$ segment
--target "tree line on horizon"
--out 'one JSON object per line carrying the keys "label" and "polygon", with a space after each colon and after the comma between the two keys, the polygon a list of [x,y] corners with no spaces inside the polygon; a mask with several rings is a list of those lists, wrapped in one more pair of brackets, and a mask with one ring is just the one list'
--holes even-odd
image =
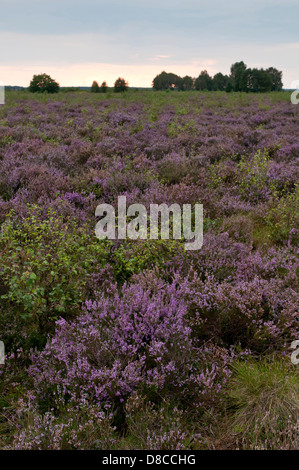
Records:
{"label": "tree line on horizon", "polygon": [[[59,83],[52,78],[48,74],[42,74],[34,75],[30,83],[28,90],[33,93],[39,92],[56,93],[59,91],[60,87]],[[128,89],[128,85],[127,81],[123,78],[119,77],[114,84],[114,92],[123,92]],[[106,93],[108,89],[108,86],[105,80],[100,87],[97,81],[93,81],[91,88],[91,92],[98,93]],[[71,87],[73,91],[77,91],[77,87]]]}
{"label": "tree line on horizon", "polygon": [[212,78],[206,70],[202,71],[196,79],[188,75],[181,77],[173,73],[162,72],[155,77],[152,84],[154,90],[167,90],[176,89],[180,91],[198,90],[199,91],[224,91],[229,92],[233,91],[254,92],[260,92],[277,91],[282,90],[282,72],[273,67],[270,67],[266,69],[250,68],[242,61],[232,64],[229,75],[225,75],[220,72],[216,73]]}
{"label": "tree line on horizon", "polygon": [[[229,75],[225,75],[220,72],[216,73],[212,78],[206,70],[202,71],[197,78],[193,78],[187,75],[183,77],[163,71],[153,79],[152,86],[154,90],[169,90],[190,91],[188,90],[209,91],[262,92],[277,91],[282,90],[282,72],[272,66],[266,69],[250,68],[242,61],[232,64]],[[40,92],[57,93],[60,88],[59,84],[47,74],[34,75],[28,88],[30,92]],[[128,88],[128,84],[124,78],[119,77],[114,84],[114,92],[125,92]],[[108,86],[105,80],[100,86],[97,81],[93,81],[91,88],[91,92],[96,93],[107,93]]]}
{"label": "tree line on horizon", "polygon": [[[123,92],[127,90],[128,88],[128,82],[123,78],[120,77],[115,81],[114,86],[114,92]],[[104,81],[100,87],[97,81],[93,81],[91,88],[91,92],[96,93],[106,93],[108,89],[108,86],[106,81]]]}

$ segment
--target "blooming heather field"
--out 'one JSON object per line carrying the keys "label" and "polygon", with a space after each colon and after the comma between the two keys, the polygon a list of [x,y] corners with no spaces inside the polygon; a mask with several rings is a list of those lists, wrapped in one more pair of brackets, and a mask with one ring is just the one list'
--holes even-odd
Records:
{"label": "blooming heather field", "polygon": [[[298,248],[299,106],[292,105],[287,92],[266,94],[130,91],[123,94],[59,93],[54,97],[18,92],[7,93],[7,104],[0,108],[0,339],[5,344],[6,360],[0,367],[0,448],[12,449],[298,449],[298,365],[291,361],[291,343],[298,338]],[[119,195],[126,195],[128,204],[175,203],[204,204],[204,243],[199,251],[185,251],[183,240],[100,241],[95,235],[95,207],[101,203],[115,204]]]}

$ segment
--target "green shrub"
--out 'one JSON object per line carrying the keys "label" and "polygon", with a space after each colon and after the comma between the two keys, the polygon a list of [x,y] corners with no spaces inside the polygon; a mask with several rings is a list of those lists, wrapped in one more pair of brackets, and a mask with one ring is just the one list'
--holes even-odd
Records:
{"label": "green shrub", "polygon": [[85,287],[91,273],[104,265],[107,253],[106,243],[98,241],[90,232],[87,226],[78,227],[75,221],[70,219],[66,222],[52,210],[48,211],[47,218],[43,220],[39,209],[32,207],[28,216],[20,221],[11,212],[9,221],[3,224],[0,236],[0,284],[2,292],[1,299],[17,318],[28,324],[34,325],[40,332],[47,332],[60,316],[69,317],[77,312],[84,297]]}
{"label": "green shrub", "polygon": [[131,276],[154,268],[161,269],[165,268],[166,263],[171,261],[176,254],[184,253],[184,249],[180,241],[172,240],[136,240],[132,241],[128,240],[117,248],[114,253],[112,261],[115,273],[116,279],[121,282],[129,280]]}
{"label": "green shrub", "polygon": [[295,242],[298,242],[298,230],[295,228],[299,226],[299,186],[297,186],[295,192],[290,193],[281,198],[275,197],[272,199],[270,208],[264,219],[269,229],[269,236],[272,241],[276,243],[282,243],[289,239],[291,231],[294,229],[294,234]]}
{"label": "green shrub", "polygon": [[270,159],[269,154],[267,149],[262,150],[264,151],[259,150],[252,159],[248,160],[248,158],[243,157],[239,163],[240,177],[239,185],[241,194],[246,200],[255,200],[262,199],[266,196],[267,192],[267,174],[269,167],[270,163]]}

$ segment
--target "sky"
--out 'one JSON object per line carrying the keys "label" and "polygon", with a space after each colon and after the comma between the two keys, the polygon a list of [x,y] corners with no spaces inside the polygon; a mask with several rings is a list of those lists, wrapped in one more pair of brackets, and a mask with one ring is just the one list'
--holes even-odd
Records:
{"label": "sky", "polygon": [[108,0],[0,0],[0,81],[7,85],[28,86],[33,74],[48,73],[63,86],[90,86],[94,79],[100,84],[105,80],[111,87],[119,76],[125,78],[131,87],[150,87],[154,77],[162,71],[197,77],[202,70],[207,70],[211,76],[218,72],[229,74],[231,64],[242,60],[250,67],[266,68],[272,66],[283,71],[283,83],[285,88],[290,88],[293,81],[299,80],[299,0],[205,0]]}

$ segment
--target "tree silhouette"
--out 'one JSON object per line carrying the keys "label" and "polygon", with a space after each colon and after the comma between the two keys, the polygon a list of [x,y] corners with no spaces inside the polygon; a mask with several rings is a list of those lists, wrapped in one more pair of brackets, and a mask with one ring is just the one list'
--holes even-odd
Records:
{"label": "tree silhouette", "polygon": [[271,67],[265,70],[270,75],[272,82],[271,90],[273,91],[277,91],[282,90],[283,85],[282,82],[282,71],[280,71],[273,67]]}
{"label": "tree silhouette", "polygon": [[232,64],[230,78],[231,78],[234,91],[245,91],[246,89],[246,73],[245,73],[247,68],[246,64],[242,61]]}
{"label": "tree silhouette", "polygon": [[59,84],[47,74],[40,74],[38,75],[34,75],[30,83],[29,87],[29,91],[33,93],[37,92],[41,92],[56,93],[59,91]]}
{"label": "tree silhouette", "polygon": [[219,73],[215,74],[213,78],[213,84],[212,86],[213,90],[218,91],[225,91],[228,85],[229,81],[229,77],[227,75],[223,75],[220,71]]}
{"label": "tree silhouette", "polygon": [[124,78],[119,77],[115,82],[114,85],[114,92],[122,92],[126,91],[128,87],[128,83],[126,82]]}
{"label": "tree silhouette", "polygon": [[194,83],[193,78],[189,76],[184,76],[182,80],[182,89],[186,91],[188,91],[193,89]]}
{"label": "tree silhouette", "polygon": [[205,69],[204,72],[203,70],[195,81],[195,86],[196,90],[212,90],[213,83],[212,78]]}
{"label": "tree silhouette", "polygon": [[153,86],[155,90],[178,89],[183,89],[183,79],[177,75],[173,73],[167,73],[163,71],[154,78],[153,82]]}
{"label": "tree silhouette", "polygon": [[99,93],[100,92],[100,88],[97,81],[93,81],[91,88],[91,92],[95,93]]}
{"label": "tree silhouette", "polygon": [[199,76],[195,79],[189,76],[181,77],[173,73],[168,73],[163,71],[154,78],[152,85],[155,90],[166,90],[170,89],[185,90],[191,90],[195,88],[196,90],[221,91],[232,92],[230,91],[245,92],[259,92],[278,91],[282,89],[282,72],[273,67],[266,69],[256,69],[258,68],[249,69],[243,61],[232,64],[230,71],[230,75],[224,75],[220,72],[215,74],[213,79],[206,70],[202,71]]}
{"label": "tree silhouette", "polygon": [[108,88],[106,81],[103,81],[100,88],[102,93],[106,93]]}

